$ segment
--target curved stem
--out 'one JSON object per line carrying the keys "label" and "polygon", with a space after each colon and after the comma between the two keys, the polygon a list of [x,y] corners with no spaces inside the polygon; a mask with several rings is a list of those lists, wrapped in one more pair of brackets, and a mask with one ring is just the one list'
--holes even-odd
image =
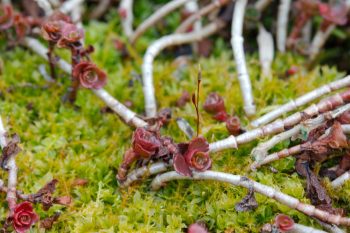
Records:
{"label": "curved stem", "polygon": [[130,40],[132,45],[133,44],[134,44],[139,37],[149,28],[153,26],[154,24],[173,11],[183,5],[189,1],[194,1],[192,0],[172,0],[166,4],[156,11],[140,25],[139,25],[135,31],[132,35]]}
{"label": "curved stem", "polygon": [[244,50],[243,45],[243,40],[242,34],[245,9],[247,4],[247,0],[237,0],[235,4],[232,21],[231,36],[231,44],[236,64],[236,68],[238,73],[238,79],[240,86],[244,104],[244,110],[247,115],[251,116],[255,114],[256,110],[253,99],[252,89],[250,80],[246,65]]}
{"label": "curved stem", "polygon": [[282,115],[286,113],[294,110],[320,97],[336,90],[346,87],[350,85],[350,76],[347,76],[343,78],[330,83],[320,87],[302,96],[298,97],[298,98],[287,103],[266,114],[255,120],[251,123],[252,126],[257,127],[258,127],[267,123],[268,123]]}
{"label": "curved stem", "polygon": [[262,184],[241,176],[221,172],[213,171],[197,172],[193,172],[193,177],[183,176],[174,171],[172,171],[156,176],[151,185],[152,190],[157,190],[163,186],[167,182],[174,180],[209,180],[222,182],[229,183],[235,186],[238,186],[248,188],[252,187],[254,191],[273,199],[289,207],[290,208],[295,209],[309,216],[314,217],[323,221],[329,223],[340,225],[350,226],[350,218],[343,217],[338,215],[334,215],[316,208],[315,206],[300,202],[300,200],[288,195],[281,192],[269,186]]}
{"label": "curved stem", "polygon": [[332,182],[332,184],[331,182],[333,188],[337,188],[343,185],[346,181],[350,180],[350,171],[346,172],[334,180]]}
{"label": "curved stem", "polygon": [[157,111],[155,94],[153,80],[153,62],[156,56],[165,48],[171,46],[183,44],[201,40],[206,37],[215,33],[224,26],[224,22],[217,20],[216,21],[206,26],[200,31],[182,34],[173,34],[165,36],[154,42],[149,46],[144,56],[143,61],[142,67],[143,89],[145,103],[146,117],[154,117]]}
{"label": "curved stem", "polygon": [[257,0],[254,5],[255,8],[260,12],[261,12],[274,0]]}

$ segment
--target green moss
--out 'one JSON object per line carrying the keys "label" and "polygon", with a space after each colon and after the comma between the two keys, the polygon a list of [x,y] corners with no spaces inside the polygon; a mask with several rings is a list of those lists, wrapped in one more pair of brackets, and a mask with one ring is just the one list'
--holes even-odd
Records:
{"label": "green moss", "polygon": [[[212,232],[222,232],[231,230],[235,232],[258,232],[263,224],[272,220],[276,214],[281,212],[291,215],[297,222],[316,226],[315,221],[300,213],[263,196],[256,194],[259,206],[256,210],[246,213],[237,213],[233,206],[244,197],[247,191],[241,188],[215,182],[202,182],[178,181],[172,182],[158,192],[150,192],[149,187],[150,179],[120,191],[114,175],[121,161],[125,149],[129,147],[132,130],[121,122],[118,117],[112,114],[102,114],[99,109],[105,105],[88,90],[80,90],[76,104],[78,109],[61,103],[61,99],[69,84],[69,76],[59,71],[60,83],[48,87],[38,71],[38,66],[45,62],[37,56],[20,48],[14,50],[0,53],[4,69],[0,77],[1,100],[0,105],[1,114],[10,132],[16,132],[21,136],[23,151],[17,157],[19,169],[19,188],[25,192],[34,192],[53,177],[59,179],[58,194],[74,196],[74,204],[68,208],[55,206],[48,214],[37,208],[40,217],[45,217],[56,210],[61,209],[63,213],[60,219],[50,232],[180,232],[188,225],[197,220],[204,220]],[[197,66],[201,63],[203,79],[200,96],[201,104],[209,92],[217,91],[225,98],[228,111],[233,112],[241,118],[247,129],[249,120],[243,115],[242,100],[234,64],[230,50],[221,51],[211,58],[194,60],[184,69],[179,77],[175,76],[176,67],[171,64],[171,59],[156,59],[154,71],[156,94],[160,107],[171,107],[184,89],[194,93],[196,89]],[[296,97],[343,75],[332,67],[318,67],[308,73],[303,67],[303,59],[290,54],[278,55],[275,60],[271,79],[261,79],[257,55],[253,54],[247,58],[259,116]],[[131,78],[133,72],[140,72],[142,54],[137,54],[135,60],[122,61],[120,56],[113,46],[113,40],[117,38],[116,29],[120,30],[118,20],[113,20],[108,24],[93,22],[86,27],[87,43],[93,45],[96,50],[93,56],[94,61],[108,72],[109,80],[106,89],[121,101],[132,100],[134,110],[140,113],[144,112],[141,82]],[[293,159],[285,159],[272,164],[281,172],[274,174],[266,167],[254,173],[248,173],[248,166],[251,161],[249,155],[252,148],[257,145],[257,141],[241,147],[238,151],[230,150],[213,154],[213,169],[236,174],[246,175],[260,182],[274,187],[303,201],[308,202],[304,192],[305,182],[293,170]],[[228,136],[225,126],[216,122],[201,109],[201,131],[209,141],[214,141]],[[329,189],[336,205],[350,211],[349,202],[350,187],[349,183],[340,190]],[[187,104],[183,109],[174,108],[174,118],[183,117],[195,126],[196,112],[192,104]],[[170,135],[178,142],[186,140],[185,136],[178,128],[174,120],[162,131],[164,135]],[[298,74],[287,79],[280,79],[281,74],[292,65],[299,65],[301,70]],[[88,179],[89,183],[83,187],[73,187],[73,181],[78,178]],[[6,205],[0,205],[0,214],[3,220],[6,213]],[[223,43],[219,41],[216,45],[216,51],[223,47]],[[141,43],[144,47],[149,41],[147,36]],[[131,80],[134,80],[132,88],[128,86]],[[276,147],[281,148],[289,144],[285,143]],[[1,194],[2,201],[5,195]]]}

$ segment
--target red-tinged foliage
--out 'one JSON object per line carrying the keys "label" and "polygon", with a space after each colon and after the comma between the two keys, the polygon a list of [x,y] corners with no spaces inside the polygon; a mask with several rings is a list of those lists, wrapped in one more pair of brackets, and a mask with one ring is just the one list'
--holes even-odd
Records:
{"label": "red-tinged foliage", "polygon": [[73,72],[72,74],[74,78],[78,79],[81,85],[82,86],[86,88],[95,89],[99,89],[103,87],[106,84],[107,80],[107,76],[105,72],[104,72],[100,69],[94,64],[88,61],[82,61],[74,67]]}
{"label": "red-tinged foliage", "polygon": [[208,229],[207,228],[204,223],[200,222],[197,222],[192,224],[188,227],[187,232],[188,233],[209,233]]}
{"label": "red-tinged foliage", "polygon": [[235,136],[240,134],[242,132],[241,125],[239,118],[235,116],[230,116],[226,121],[226,127],[227,129],[230,134]]}
{"label": "red-tinged foliage", "polygon": [[288,216],[286,215],[281,214],[277,215],[275,219],[275,223],[280,231],[285,232],[290,230],[293,229],[294,225],[294,220]]}
{"label": "red-tinged foliage", "polygon": [[211,113],[215,114],[223,111],[226,112],[224,101],[222,97],[218,94],[214,92],[211,92],[207,97],[203,106],[205,111],[209,112],[207,113]]}
{"label": "red-tinged foliage", "polygon": [[57,43],[57,46],[61,48],[70,48],[74,47],[78,44],[79,47],[80,45],[79,41],[84,37],[84,33],[82,29],[78,28],[76,25],[67,23],[63,23],[63,24],[61,27],[61,36]]}
{"label": "red-tinged foliage", "polygon": [[39,220],[39,219],[38,215],[34,212],[32,205],[30,202],[22,202],[24,203],[17,204],[14,211],[13,222],[14,229],[15,229],[17,233],[24,233],[28,231],[33,224]]}
{"label": "red-tinged foliage", "polygon": [[323,18],[323,22],[321,26],[322,31],[327,29],[329,25],[333,24],[340,25],[345,25],[347,21],[347,11],[348,11],[347,7],[345,3],[341,4],[336,4],[332,6],[332,5],[325,3],[320,3],[319,6],[319,10],[320,14]]}
{"label": "red-tinged foliage", "polygon": [[11,5],[2,5],[0,9],[0,30],[6,30],[10,28],[13,24],[13,9]]}
{"label": "red-tinged foliage", "polygon": [[133,135],[132,144],[133,149],[136,154],[141,156],[144,158],[148,158],[153,155],[159,150],[160,146],[160,142],[158,138],[151,132],[143,128],[137,128],[134,133]]}

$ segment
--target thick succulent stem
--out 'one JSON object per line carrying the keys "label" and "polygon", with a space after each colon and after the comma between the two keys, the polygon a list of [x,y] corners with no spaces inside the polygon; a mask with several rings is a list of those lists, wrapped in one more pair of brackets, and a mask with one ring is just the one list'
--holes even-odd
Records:
{"label": "thick succulent stem", "polygon": [[350,226],[350,218],[343,217],[339,215],[334,215],[322,210],[316,208],[315,206],[300,202],[298,199],[283,193],[271,187],[254,181],[246,178],[242,179],[242,176],[225,173],[215,171],[193,172],[193,177],[183,176],[174,171],[172,171],[156,176],[151,185],[152,190],[157,190],[163,186],[167,182],[174,180],[207,180],[218,181],[233,184],[231,185],[238,186],[248,188],[252,187],[254,191],[270,198],[274,199],[290,208],[295,209],[311,217],[314,217],[328,223],[340,225]]}
{"label": "thick succulent stem", "polygon": [[146,117],[154,117],[157,111],[155,93],[153,81],[153,62],[156,56],[165,48],[171,46],[189,43],[200,40],[215,33],[224,26],[224,22],[220,20],[216,20],[216,21],[206,26],[200,31],[182,34],[174,34],[163,37],[154,42],[149,46],[143,59],[142,70],[143,86],[143,90],[145,102]]}
{"label": "thick succulent stem", "polygon": [[134,32],[133,29],[133,0],[121,0],[120,3],[119,7],[119,11],[124,13],[121,13],[123,17],[122,18],[122,27],[125,34],[128,38],[131,38]]}
{"label": "thick succulent stem", "polygon": [[334,81],[330,83],[320,87],[302,96],[301,96],[296,99],[289,102],[262,116],[252,122],[251,125],[255,127],[258,127],[267,123],[271,122],[271,121],[276,119],[280,116],[288,112],[295,110],[300,107],[322,96],[332,92],[339,89],[346,87],[350,85],[350,76],[347,76],[339,80]]}
{"label": "thick succulent stem", "polygon": [[246,64],[243,43],[244,40],[242,35],[243,31],[243,26],[245,9],[247,4],[247,0],[237,0],[235,4],[232,21],[231,36],[231,44],[236,64],[236,67],[238,75],[238,79],[240,86],[244,104],[244,110],[247,115],[251,116],[255,114],[256,110],[253,99],[252,89],[250,80]]}
{"label": "thick succulent stem", "polygon": [[280,0],[279,9],[278,7],[277,27],[277,47],[279,51],[283,53],[285,52],[286,42],[288,27],[288,17],[290,9],[291,1],[292,0]]}

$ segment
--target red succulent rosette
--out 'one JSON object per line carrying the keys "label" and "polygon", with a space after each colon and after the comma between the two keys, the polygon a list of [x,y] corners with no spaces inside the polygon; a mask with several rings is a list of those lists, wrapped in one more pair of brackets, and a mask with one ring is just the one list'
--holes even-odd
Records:
{"label": "red succulent rosette", "polygon": [[205,111],[206,111],[209,113],[213,113],[226,112],[225,107],[224,101],[222,97],[216,93],[214,92],[208,95],[205,102],[203,106]]}
{"label": "red succulent rosette", "polygon": [[24,233],[28,231],[33,224],[39,220],[38,216],[34,211],[31,203],[26,201],[26,202],[21,203],[16,205],[14,212],[13,219],[13,225],[17,233]]}
{"label": "red succulent rosette", "polygon": [[72,73],[73,77],[79,80],[81,85],[86,88],[99,89],[103,87],[106,84],[107,80],[107,76],[105,72],[104,72],[100,69],[94,64],[88,61],[83,61],[75,65]]}
{"label": "red succulent rosette", "polygon": [[174,168],[179,174],[187,176],[192,176],[191,169],[198,171],[204,171],[210,168],[212,163],[211,159],[209,155],[209,145],[207,141],[202,137],[197,137],[192,140],[189,144],[179,144],[178,146],[181,153],[175,154],[173,161],[174,161]]}
{"label": "red succulent rosette", "polygon": [[319,6],[319,12],[321,16],[322,16],[324,20],[321,26],[321,27],[324,31],[330,24],[342,25],[346,24],[347,20],[347,8],[345,4],[336,4],[332,6],[332,5],[325,3],[321,3],[317,6]]}
{"label": "red succulent rosette", "polygon": [[137,128],[134,132],[132,140],[132,144],[133,150],[136,154],[145,158],[148,158],[153,155],[158,151],[161,144],[159,140],[157,138],[152,132],[150,132],[143,128]]}
{"label": "red succulent rosette", "polygon": [[239,118],[235,116],[230,116],[226,121],[226,127],[228,131],[230,134],[235,136],[241,133],[241,124]]}
{"label": "red succulent rosette", "polygon": [[75,44],[79,43],[82,38],[84,37],[84,33],[82,29],[77,27],[76,25],[68,23],[63,23],[62,27],[61,28],[61,36],[57,43],[57,46],[61,48],[69,48],[74,47]]}
{"label": "red succulent rosette", "polygon": [[64,25],[67,24],[71,24],[71,20],[70,17],[60,12],[56,12],[51,16],[50,16],[47,22],[43,23],[42,28],[41,28],[44,39],[53,42],[57,43],[58,41],[61,37],[61,31]]}
{"label": "red succulent rosette", "polygon": [[197,137],[192,140],[189,144],[188,149],[184,155],[185,161],[186,159],[187,164],[189,164],[191,168],[193,168],[198,171],[204,171],[210,168],[212,162],[209,155],[209,144],[204,137]]}
{"label": "red succulent rosette", "polygon": [[292,230],[294,226],[294,220],[288,216],[283,214],[278,214],[275,219],[275,223],[279,230],[283,232],[286,232]]}
{"label": "red succulent rosette", "polygon": [[204,223],[200,222],[197,222],[192,224],[188,227],[187,232],[188,233],[209,233],[209,232]]}
{"label": "red succulent rosette", "polygon": [[226,112],[227,111],[221,111],[217,113],[213,116],[214,119],[221,122],[225,122],[229,116]]}
{"label": "red succulent rosette", "polygon": [[2,5],[0,9],[0,30],[5,30],[9,28],[13,25],[13,9],[11,5]]}

